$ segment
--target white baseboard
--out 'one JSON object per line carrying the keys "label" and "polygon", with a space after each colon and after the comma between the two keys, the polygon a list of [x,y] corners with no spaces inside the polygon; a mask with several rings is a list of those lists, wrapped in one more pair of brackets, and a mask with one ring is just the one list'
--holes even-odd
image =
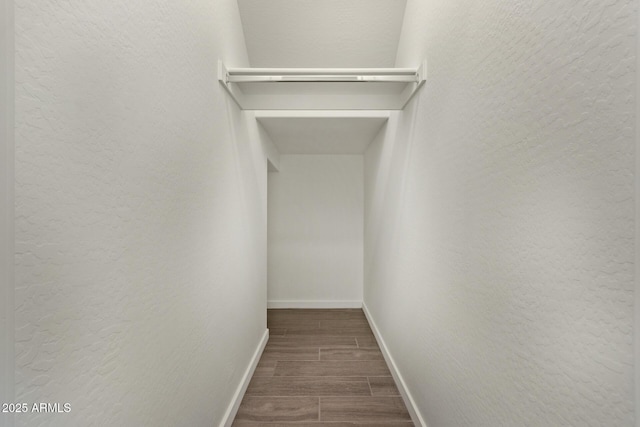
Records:
{"label": "white baseboard", "polygon": [[319,301],[297,300],[271,300],[267,302],[267,308],[276,309],[329,309],[352,308],[362,308],[362,301]]}
{"label": "white baseboard", "polygon": [[220,424],[220,427],[230,427],[234,420],[245,393],[251,379],[269,338],[269,330],[266,329],[259,343],[239,385],[227,410]]}
{"label": "white baseboard", "polygon": [[398,387],[400,393],[409,412],[413,422],[416,426],[427,427],[426,422],[419,411],[411,394],[403,378],[398,369],[396,364],[387,347],[386,344],[379,331],[376,324],[367,308],[366,304],[362,303],[362,308],[372,330],[380,348],[384,358]]}

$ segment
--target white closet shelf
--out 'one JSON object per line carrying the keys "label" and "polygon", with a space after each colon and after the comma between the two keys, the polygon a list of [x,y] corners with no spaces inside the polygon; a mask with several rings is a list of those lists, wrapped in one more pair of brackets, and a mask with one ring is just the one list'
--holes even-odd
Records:
{"label": "white closet shelf", "polygon": [[219,81],[242,109],[253,110],[398,110],[404,107],[426,80],[426,61],[418,68],[228,68],[219,60],[218,75]]}

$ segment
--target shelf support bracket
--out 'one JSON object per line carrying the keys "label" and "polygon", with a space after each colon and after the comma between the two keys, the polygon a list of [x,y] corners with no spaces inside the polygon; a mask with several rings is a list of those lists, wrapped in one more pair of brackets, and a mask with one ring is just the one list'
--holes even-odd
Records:
{"label": "shelf support bracket", "polygon": [[222,60],[218,60],[218,80],[219,82],[229,94],[241,110],[244,110],[241,101],[242,96],[238,93],[235,93],[239,90],[234,90],[231,86],[229,79],[229,73]]}
{"label": "shelf support bracket", "polygon": [[421,65],[418,69],[416,74],[417,76],[417,82],[415,86],[411,92],[406,99],[402,106],[403,110],[406,106],[413,98],[418,91],[424,84],[427,78],[427,62],[428,61],[424,60]]}

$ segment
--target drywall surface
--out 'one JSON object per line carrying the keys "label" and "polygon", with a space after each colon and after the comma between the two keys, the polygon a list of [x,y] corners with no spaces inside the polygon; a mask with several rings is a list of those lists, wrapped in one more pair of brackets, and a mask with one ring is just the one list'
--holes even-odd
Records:
{"label": "drywall surface", "polygon": [[262,112],[257,119],[273,140],[279,152],[283,154],[303,154],[307,155],[324,154],[338,154],[345,155],[354,154],[361,155],[388,119],[388,113],[380,112],[369,117],[360,115],[355,117],[323,117],[322,115],[297,117],[293,114],[287,117],[278,115],[270,116]]}
{"label": "drywall surface", "polygon": [[[13,155],[14,150],[13,113],[14,108],[13,95],[14,84],[13,71],[14,50],[13,39],[13,0],[0,0],[0,403],[13,402],[14,365],[13,360],[14,345],[13,332],[14,307],[13,252],[14,243],[13,230],[13,212],[14,208],[13,195],[14,178]],[[0,427],[13,425],[13,414],[0,413]]]}
{"label": "drywall surface", "polygon": [[[634,367],[635,371],[635,416],[636,427],[640,427],[640,325],[640,172],[640,73],[636,72],[635,109],[636,107],[635,125],[636,134],[635,155],[635,220],[636,224],[635,229],[635,306],[635,315],[634,337],[635,347],[635,363]],[[636,42],[636,70],[640,69],[640,41]],[[640,10],[637,10],[636,30],[640,32]]]}
{"label": "drywall surface", "polygon": [[280,155],[280,172],[269,173],[268,228],[268,302],[273,306],[315,307],[326,303],[328,308],[348,302],[360,304],[362,300],[363,233],[363,155]]}
{"label": "drywall surface", "polygon": [[243,66],[248,64],[236,0],[176,2],[85,1],[35,2],[20,0],[16,2],[16,294],[16,398],[18,402],[70,403],[71,413],[33,413],[16,416],[18,426],[216,426],[220,421],[266,328],[266,155],[257,138],[248,138],[258,132],[215,80],[218,59]]}
{"label": "drywall surface", "polygon": [[365,277],[364,300],[428,426],[632,426],[634,422],[633,323],[634,279],[634,110],[636,71],[636,2],[622,0],[557,2],[440,0],[427,2],[409,0],[396,66],[415,66],[426,56],[429,64],[429,79],[417,98],[393,119],[365,154]]}
{"label": "drywall surface", "polygon": [[392,67],[396,56],[406,0],[258,0],[238,0],[250,62],[253,67]]}

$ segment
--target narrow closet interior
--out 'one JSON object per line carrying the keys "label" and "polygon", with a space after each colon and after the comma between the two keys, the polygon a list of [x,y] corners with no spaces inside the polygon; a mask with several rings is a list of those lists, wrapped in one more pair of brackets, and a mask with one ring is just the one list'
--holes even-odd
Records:
{"label": "narrow closet interior", "polygon": [[[384,421],[412,424],[417,419],[396,385],[403,382],[390,368],[389,355],[380,350],[380,342],[363,310],[365,270],[365,197],[365,152],[373,141],[393,140],[399,114],[426,82],[426,60],[412,68],[382,67],[392,61],[378,61],[377,66],[352,66],[365,63],[356,54],[338,63],[352,65],[338,67],[329,54],[325,65],[299,54],[297,63],[293,54],[280,64],[264,54],[254,61],[255,53],[278,42],[277,36],[266,31],[256,17],[257,11],[271,13],[253,2],[252,7],[242,8],[244,25],[258,25],[258,30],[244,29],[252,62],[265,66],[237,68],[220,60],[218,66],[218,80],[236,104],[258,123],[262,139],[268,147],[267,232],[267,324],[269,339],[254,372],[236,416],[236,422],[347,421],[367,422]],[[310,42],[308,33],[300,31],[301,43]],[[323,38],[331,38],[331,32],[326,32]],[[336,49],[339,44],[337,38],[332,43]]]}
{"label": "narrow closet interior", "polygon": [[638,1],[372,0],[56,1],[0,0],[0,375],[1,426],[119,425],[124,426],[474,426],[567,425],[630,426],[640,420],[640,35]]}

